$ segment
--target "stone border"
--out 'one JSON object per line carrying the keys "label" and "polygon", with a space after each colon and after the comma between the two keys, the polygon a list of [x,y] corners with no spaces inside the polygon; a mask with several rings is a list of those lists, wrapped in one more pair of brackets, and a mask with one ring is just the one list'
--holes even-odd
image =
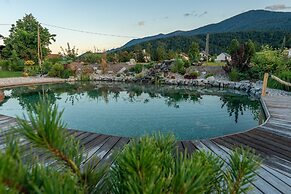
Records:
{"label": "stone border", "polygon": [[[194,86],[211,87],[226,88],[240,90],[247,92],[247,93],[256,97],[260,97],[261,95],[262,88],[254,83],[253,83],[249,81],[233,82],[225,80],[205,79],[196,79],[192,80],[182,79],[167,79],[167,78],[162,81],[162,84],[171,85],[177,85]],[[110,75],[106,75],[102,76],[96,76],[92,77],[92,81],[100,81],[121,82],[130,82],[141,83],[145,82],[141,79],[138,79],[134,77],[118,77]]]}
{"label": "stone border", "polygon": [[58,83],[63,83],[69,81],[69,80],[58,78],[54,78],[36,77],[19,77],[15,78],[0,78],[0,89],[12,87],[22,86],[33,85],[41,84]]}

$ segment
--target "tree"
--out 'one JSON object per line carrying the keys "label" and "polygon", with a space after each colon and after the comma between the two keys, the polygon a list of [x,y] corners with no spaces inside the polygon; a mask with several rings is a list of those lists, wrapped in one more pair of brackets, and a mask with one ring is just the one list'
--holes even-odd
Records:
{"label": "tree", "polygon": [[231,42],[229,48],[228,46],[228,51],[230,54],[231,55],[232,55],[239,49],[240,45],[239,41],[237,39],[233,39]]}
{"label": "tree", "polygon": [[237,41],[235,40],[233,41],[232,42],[230,47],[231,55],[231,61],[227,61],[227,65],[224,68],[225,71],[229,73],[230,72],[234,69],[235,69],[238,71],[243,73],[250,69],[250,63],[252,58],[254,57],[255,53],[256,52],[254,43],[250,40],[242,44],[237,47]]}
{"label": "tree", "polygon": [[38,49],[37,42],[38,42],[37,38],[38,26],[39,26],[41,45],[42,56],[45,57],[50,53],[49,45],[55,40],[56,35],[50,34],[48,29],[43,27],[36,19],[32,14],[29,14],[18,20],[15,25],[13,24],[10,30],[10,35],[4,38],[4,43],[6,47],[3,50],[3,55],[5,58],[9,58],[14,50],[17,53],[18,57],[25,60],[33,60],[37,63],[37,54]]}
{"label": "tree", "polygon": [[165,45],[163,43],[159,43],[157,48],[156,51],[156,60],[158,61],[162,61],[166,59],[166,52]]}
{"label": "tree", "polygon": [[119,58],[120,62],[128,62],[131,58],[131,54],[129,53],[127,52],[129,51],[123,51],[119,53]]}
{"label": "tree", "polygon": [[192,42],[191,46],[190,46],[188,54],[190,58],[190,61],[193,62],[198,62],[199,60],[199,53],[200,55],[199,48],[199,44],[196,42]]}

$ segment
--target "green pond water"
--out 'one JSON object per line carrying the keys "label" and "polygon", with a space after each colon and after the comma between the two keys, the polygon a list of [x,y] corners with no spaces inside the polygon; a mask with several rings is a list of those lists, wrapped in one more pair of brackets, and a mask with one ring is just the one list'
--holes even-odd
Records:
{"label": "green pond water", "polygon": [[60,110],[64,109],[63,120],[69,128],[111,135],[130,137],[136,137],[159,132],[166,134],[170,133],[175,135],[177,139],[184,140],[210,138],[239,132],[247,130],[261,124],[264,120],[264,115],[259,100],[248,96],[244,93],[233,90],[224,90],[216,88],[205,88],[174,86],[163,86],[97,82],[78,82],[73,83],[42,85],[13,88],[4,90],[6,97],[4,101],[0,104],[0,114],[23,117],[26,113],[29,107],[39,101],[39,96],[46,93],[52,102],[57,104]]}

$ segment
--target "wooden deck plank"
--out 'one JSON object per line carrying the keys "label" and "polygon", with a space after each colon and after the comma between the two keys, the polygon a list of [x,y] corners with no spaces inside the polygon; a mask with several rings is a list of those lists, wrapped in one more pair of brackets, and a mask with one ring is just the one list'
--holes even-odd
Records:
{"label": "wooden deck plank", "polygon": [[86,169],[86,165],[89,165],[91,160],[95,158],[97,158],[99,161],[100,162],[103,158],[115,145],[121,138],[119,137],[110,136],[104,143],[101,147],[94,152],[83,165]]}
{"label": "wooden deck plank", "polygon": [[[262,164],[260,169],[257,172],[257,173],[259,177],[267,182],[278,190],[283,193],[288,193],[291,189],[291,178],[284,175],[268,166],[264,164]],[[214,142],[211,143],[214,143],[209,146],[213,146],[213,145],[217,148],[223,151],[229,155],[233,151],[225,147]],[[266,193],[268,193],[268,190],[262,190]]]}
{"label": "wooden deck plank", "polygon": [[197,149],[194,144],[190,141],[181,141],[182,144],[185,149],[185,150],[187,154],[187,155],[191,155],[193,152],[197,150]]}
{"label": "wooden deck plank", "polygon": [[130,142],[130,138],[123,137],[121,138],[120,138],[118,142],[115,145],[103,158],[95,167],[96,168],[105,164],[107,164],[111,165],[114,160],[114,157],[115,159],[118,153],[117,152],[121,150],[124,146]]}
{"label": "wooden deck plank", "polygon": [[[286,164],[285,166],[285,162],[281,159],[279,159],[269,155],[267,155],[259,150],[255,150],[258,155],[263,158],[263,162],[279,170],[287,173],[291,173],[291,169],[289,164]],[[234,149],[236,147],[242,147],[246,148],[249,146],[244,145],[230,139],[216,138],[217,139],[213,139],[213,141],[220,145],[222,145],[230,149]]]}
{"label": "wooden deck plank", "polygon": [[[214,154],[217,155],[217,154],[215,153],[201,142],[202,141],[192,141],[192,142],[199,150],[209,152]],[[261,183],[263,182],[257,179],[255,183],[251,183],[251,184],[254,188],[254,193],[263,193],[262,191],[264,187],[264,183]],[[228,165],[223,167],[226,168],[228,166],[229,166],[228,160],[225,159],[224,156],[220,155],[218,155],[225,163],[225,165]],[[277,190],[274,190],[271,186],[271,192],[272,190],[276,191],[275,194],[276,192],[277,194]]]}
{"label": "wooden deck plank", "polygon": [[278,153],[282,154],[286,156],[291,160],[291,148],[289,147],[284,146],[274,141],[270,141],[267,139],[262,138],[259,136],[255,136],[251,134],[248,133],[238,134],[237,136],[255,144],[259,146],[264,147],[277,153]]}
{"label": "wooden deck plank", "polygon": [[256,138],[260,140],[260,141],[264,141],[269,142],[275,146],[277,146],[281,147],[286,150],[291,151],[291,142],[289,141],[284,140],[284,138],[279,138],[278,135],[269,133],[266,133],[260,130],[254,130],[247,133],[243,133],[246,135],[253,135],[255,139]]}
{"label": "wooden deck plank", "polygon": [[177,141],[176,145],[178,153],[179,152],[180,154],[180,152],[184,153],[185,149],[182,143],[182,141]]}
{"label": "wooden deck plank", "polygon": [[94,157],[94,153],[95,153],[109,140],[110,136],[104,135],[102,135],[94,141],[92,142],[90,147],[87,151],[86,153],[86,157],[87,159],[82,162],[82,166],[83,166],[87,163]]}
{"label": "wooden deck plank", "polygon": [[252,139],[251,138],[247,138],[241,135],[242,134],[236,134],[238,135],[229,136],[225,138],[231,139],[239,145],[244,145],[253,148],[254,150],[258,150],[266,154],[266,155],[275,156],[282,158],[286,160],[290,160],[291,158],[291,153],[283,151],[268,145],[262,142],[256,142]]}
{"label": "wooden deck plank", "polygon": [[[291,186],[286,183],[273,174],[266,170],[266,168],[263,164],[261,167],[261,168],[256,171],[257,176],[273,187],[280,192],[285,193],[289,192],[291,190]],[[228,159],[232,152],[232,150],[226,148],[224,149],[218,145],[210,141],[206,140],[201,142],[205,145],[215,153],[218,155],[224,156],[225,158],[223,159]],[[265,192],[269,190],[263,190]],[[286,178],[283,179],[286,180]]]}

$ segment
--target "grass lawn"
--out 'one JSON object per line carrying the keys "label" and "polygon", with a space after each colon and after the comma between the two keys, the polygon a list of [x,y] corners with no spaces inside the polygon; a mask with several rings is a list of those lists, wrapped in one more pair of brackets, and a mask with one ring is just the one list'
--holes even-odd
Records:
{"label": "grass lawn", "polygon": [[22,75],[23,77],[22,72],[7,71],[0,71],[0,78],[4,78],[15,77],[22,77]]}
{"label": "grass lawn", "polygon": [[225,66],[225,63],[223,62],[204,62],[202,66]]}

